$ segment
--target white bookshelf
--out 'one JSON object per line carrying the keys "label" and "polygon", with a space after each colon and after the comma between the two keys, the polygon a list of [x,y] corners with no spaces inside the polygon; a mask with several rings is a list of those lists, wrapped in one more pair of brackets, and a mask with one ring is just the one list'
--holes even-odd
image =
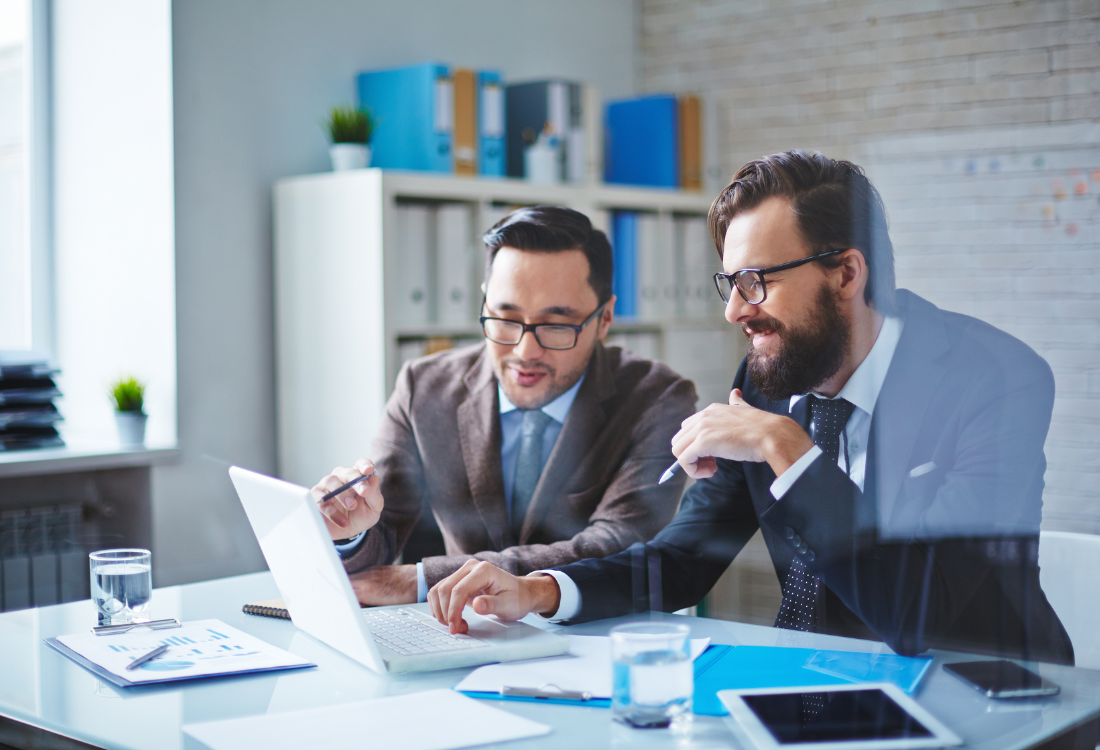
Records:
{"label": "white bookshelf", "polygon": [[[279,471],[284,478],[309,485],[333,467],[366,455],[402,361],[401,354],[430,339],[452,339],[458,344],[481,339],[476,319],[484,262],[480,235],[512,206],[543,204],[564,205],[587,214],[598,227],[608,232],[612,210],[638,211],[655,216],[662,252],[675,253],[673,228],[679,218],[705,216],[711,202],[706,196],[678,191],[603,185],[539,185],[512,179],[485,179],[370,169],[295,177],[277,181],[274,190],[275,293]],[[660,359],[698,384],[701,404],[724,398],[743,350],[743,337],[721,318],[722,309],[715,292],[713,314],[690,317],[674,312],[650,320],[616,319],[610,339]],[[435,277],[437,235],[417,265],[401,247],[400,205],[468,206],[467,256],[457,274],[467,289],[458,313],[451,300],[448,314],[411,323],[401,317],[405,310],[399,297],[411,275],[422,274],[429,296],[446,281]]]}

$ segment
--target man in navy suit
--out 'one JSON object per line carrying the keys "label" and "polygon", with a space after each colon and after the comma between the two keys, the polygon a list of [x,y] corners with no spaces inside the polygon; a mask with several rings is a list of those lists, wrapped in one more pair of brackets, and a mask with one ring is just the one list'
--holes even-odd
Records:
{"label": "man in navy suit", "polygon": [[1054,378],[1045,361],[1019,340],[974,318],[943,311],[915,294],[894,288],[893,258],[881,199],[858,165],[792,150],[745,164],[712,206],[709,222],[725,271],[714,279],[726,304],[725,317],[750,339],[749,352],[736,375],[728,404],[714,404],[684,421],[671,446],[680,466],[695,480],[672,523],[652,540],[606,558],[586,560],[519,579],[484,563],[469,563],[429,592],[433,613],[454,632],[465,630],[462,607],[515,619],[535,611],[555,621],[576,622],[648,610],[673,611],[699,602],[758,528],[762,531],[785,595],[775,625],[796,630],[879,639],[903,655],[945,648],[1072,664],[1073,646],[1039,585],[1037,554],[1045,460],[1043,450],[1054,399]]}

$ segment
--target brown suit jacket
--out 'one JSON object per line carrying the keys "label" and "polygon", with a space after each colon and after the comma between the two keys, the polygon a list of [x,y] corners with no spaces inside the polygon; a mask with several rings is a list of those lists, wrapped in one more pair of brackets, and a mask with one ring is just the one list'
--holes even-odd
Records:
{"label": "brown suit jacket", "polygon": [[682,472],[661,487],[656,482],[673,459],[669,443],[684,419],[693,413],[697,397],[693,385],[661,364],[597,343],[583,382],[537,485],[518,539],[513,537],[506,507],[500,455],[501,437],[497,382],[484,345],[433,354],[403,366],[371,450],[379,474],[385,506],[379,523],[344,564],[349,572],[393,562],[403,548],[427,499],[442,531],[448,554],[423,560],[428,587],[455,572],[468,558],[484,559],[518,575],[587,558],[606,556],[653,537],[674,516],[686,479]]}

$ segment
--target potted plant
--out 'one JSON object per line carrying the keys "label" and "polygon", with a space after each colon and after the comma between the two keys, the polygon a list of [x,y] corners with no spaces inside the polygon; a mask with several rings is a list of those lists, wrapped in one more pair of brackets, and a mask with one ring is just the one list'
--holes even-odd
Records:
{"label": "potted plant", "polygon": [[115,408],[115,417],[121,446],[125,448],[140,447],[144,445],[144,440],[147,417],[143,410],[145,385],[132,376],[130,377],[121,377],[109,386],[109,395]]}
{"label": "potted plant", "polygon": [[364,168],[369,165],[371,154],[369,144],[377,121],[366,107],[333,106],[324,125],[331,141],[330,154],[334,171]]}

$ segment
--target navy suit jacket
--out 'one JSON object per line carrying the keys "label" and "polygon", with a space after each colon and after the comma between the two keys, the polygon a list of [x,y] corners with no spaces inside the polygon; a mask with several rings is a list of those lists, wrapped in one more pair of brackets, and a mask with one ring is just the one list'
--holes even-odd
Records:
{"label": "navy suit jacket", "polygon": [[[898,308],[906,322],[872,416],[864,490],[860,490],[835,463],[819,456],[778,503],[769,492],[776,475],[766,463],[719,460],[717,474],[690,487],[674,520],[652,540],[606,558],[585,560],[560,568],[576,582],[582,596],[578,622],[649,610],[674,611],[700,602],[757,529],[761,529],[781,584],[797,555],[824,584],[817,611],[818,632],[882,640],[901,655],[943,648],[1072,664],[1072,643],[1040,588],[1037,559],[1045,460],[1043,449],[1054,400],[1054,378],[1046,362],[1021,341],[977,319],[944,311],[906,290],[897,290]],[[743,362],[733,383],[751,406],[787,415],[790,400],[771,402],[756,389]]]}

